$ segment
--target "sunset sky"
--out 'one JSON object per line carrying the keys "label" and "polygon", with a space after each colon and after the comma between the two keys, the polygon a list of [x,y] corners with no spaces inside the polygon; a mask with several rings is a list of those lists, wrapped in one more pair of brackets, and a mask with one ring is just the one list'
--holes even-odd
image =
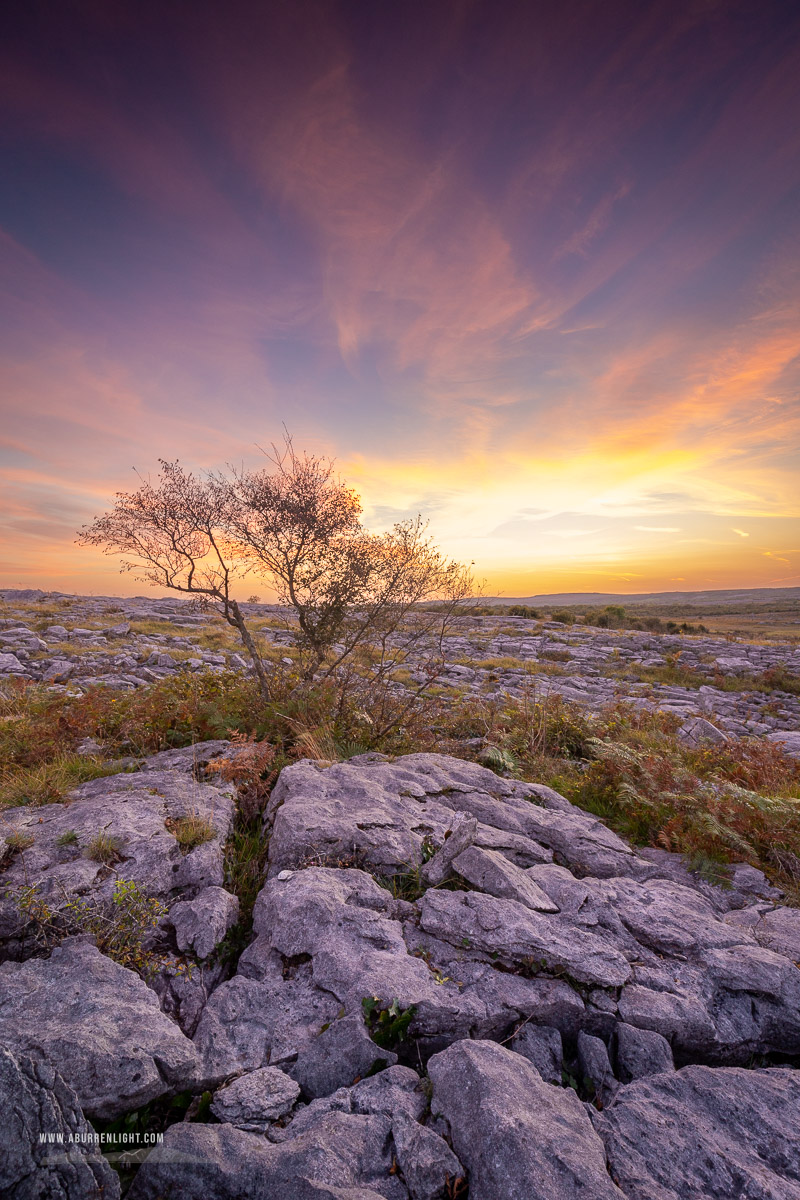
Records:
{"label": "sunset sky", "polygon": [[559,591],[637,591],[800,585],[800,7],[782,0],[361,0],[157,0],[29,0],[4,6],[0,59],[3,164],[0,187],[0,584],[109,594],[144,591],[111,560],[73,543],[76,530],[166,457],[198,469],[258,461],[287,424],[298,447],[330,454],[363,497],[368,524],[376,529],[421,511],[440,544],[508,597]]}

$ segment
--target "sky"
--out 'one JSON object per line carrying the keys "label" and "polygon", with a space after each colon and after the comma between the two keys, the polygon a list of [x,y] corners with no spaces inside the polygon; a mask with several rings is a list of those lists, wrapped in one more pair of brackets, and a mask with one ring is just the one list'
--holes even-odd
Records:
{"label": "sky", "polygon": [[76,531],[169,458],[196,470],[263,463],[262,450],[289,429],[298,448],[334,456],[342,476],[362,493],[367,524],[377,531],[420,511],[446,553],[474,565],[489,594],[512,596],[568,591],[640,591],[800,585],[800,7],[771,0],[261,0],[28,0],[3,7],[0,44],[0,585],[102,594],[142,593],[142,586],[96,550],[74,545]]}

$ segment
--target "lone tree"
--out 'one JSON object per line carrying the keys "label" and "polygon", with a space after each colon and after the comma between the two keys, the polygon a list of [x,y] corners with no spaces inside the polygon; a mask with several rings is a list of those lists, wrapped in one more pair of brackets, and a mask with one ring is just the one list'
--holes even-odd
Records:
{"label": "lone tree", "polygon": [[396,524],[386,534],[372,534],[363,525],[361,499],[335,474],[333,461],[323,456],[297,453],[287,435],[283,449],[272,448],[267,467],[254,471],[212,472],[199,477],[163,459],[158,482],[144,481],[134,493],[118,493],[113,509],[82,529],[77,541],[123,556],[122,570],[133,571],[138,579],[192,596],[210,605],[238,632],[252,662],[264,698],[270,698],[270,676],[232,589],[241,578],[256,575],[270,585],[295,619],[302,687],[314,680],[336,679],[342,697],[354,688],[385,684],[408,656],[413,655],[418,679],[409,699],[426,689],[442,668],[442,639],[474,589],[470,568],[445,558],[432,542],[420,517]]}

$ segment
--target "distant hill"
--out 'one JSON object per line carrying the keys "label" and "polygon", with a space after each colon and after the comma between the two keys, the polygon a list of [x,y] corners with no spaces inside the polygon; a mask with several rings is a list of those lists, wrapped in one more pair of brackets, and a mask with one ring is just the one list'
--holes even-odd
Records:
{"label": "distant hill", "polygon": [[762,588],[695,591],[670,591],[654,593],[628,594],[600,593],[596,592],[543,594],[524,597],[481,597],[482,602],[489,604],[541,606],[549,608],[556,606],[602,606],[611,604],[643,606],[684,605],[700,608],[736,604],[761,604],[766,605],[789,601],[800,602],[800,587],[785,588]]}

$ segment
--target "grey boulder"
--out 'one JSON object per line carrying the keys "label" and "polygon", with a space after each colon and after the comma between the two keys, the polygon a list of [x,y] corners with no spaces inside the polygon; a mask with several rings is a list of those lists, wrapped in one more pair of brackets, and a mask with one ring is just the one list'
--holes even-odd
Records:
{"label": "grey boulder", "polygon": [[611,1173],[626,1195],[641,1200],[728,1200],[736,1196],[752,1200],[800,1200],[800,1156],[796,1134],[800,1125],[800,1071],[782,1068],[759,1070],[689,1066],[678,1071],[639,1080],[621,1089],[613,1103],[591,1118],[604,1143]]}
{"label": "grey boulder", "polygon": [[624,1200],[606,1171],[604,1147],[591,1124],[585,1108],[572,1090],[555,1088],[545,1082],[527,1059],[491,1041],[461,1041],[429,1059],[428,1068],[433,1087],[432,1111],[442,1115],[450,1126],[454,1150],[469,1172],[470,1200],[575,1200]]}
{"label": "grey boulder", "polygon": [[510,1049],[526,1058],[536,1069],[546,1082],[557,1084],[562,1083],[563,1059],[563,1049],[561,1033],[557,1028],[527,1024],[511,1040]]}
{"label": "grey boulder", "polygon": [[[476,845],[508,849],[525,866],[552,859],[552,854],[527,835],[521,818],[532,808],[533,785],[504,780],[479,765],[437,754],[411,754],[389,762],[375,755],[327,767],[305,760],[284,769],[272,793],[264,821],[272,826],[270,853],[270,877],[302,863],[312,849],[323,861],[338,861],[355,856],[369,868],[387,876],[424,864],[426,846],[432,843],[441,850],[428,865],[440,881],[448,874],[450,856],[459,853],[473,837]],[[468,819],[477,819],[477,829]]]}
{"label": "grey boulder", "polygon": [[53,1067],[22,1054],[15,1055],[0,1045],[0,1109],[3,1125],[0,1159],[0,1194],[7,1200],[40,1200],[45,1197],[61,1200],[117,1200],[120,1193],[119,1179],[94,1143],[94,1131],[84,1118],[75,1094]]}
{"label": "grey boulder", "polygon": [[327,1095],[362,1078],[371,1072],[397,1063],[397,1055],[380,1047],[369,1037],[361,1013],[354,1013],[332,1023],[312,1042],[301,1051],[290,1073],[306,1095],[313,1098]]}
{"label": "grey boulder", "polygon": [[530,959],[552,970],[564,971],[581,982],[606,987],[620,986],[630,978],[631,970],[626,958],[610,944],[557,915],[535,912],[517,900],[501,899],[478,892],[427,891],[420,903],[420,925],[423,930],[453,945],[468,944],[486,953],[514,959]]}
{"label": "grey boulder", "polygon": [[800,909],[785,907],[774,907],[763,905],[758,905],[734,911],[725,916],[726,923],[749,931],[758,943],[768,949],[785,956],[795,962],[800,962]]}
{"label": "grey boulder", "polygon": [[673,1070],[674,1064],[672,1052],[669,1042],[661,1035],[655,1031],[637,1028],[620,1021],[615,1028],[616,1042],[616,1060],[618,1076],[623,1083]]}
{"label": "grey boulder", "polygon": [[420,873],[423,881],[429,886],[437,886],[452,873],[453,860],[473,844],[477,831],[477,820],[462,813],[455,813],[450,828],[446,833],[444,842],[436,851],[430,860],[423,865]]}
{"label": "grey boulder", "polygon": [[452,865],[456,873],[477,888],[497,898],[514,900],[535,911],[554,913],[559,911],[558,907],[530,876],[527,872],[513,864],[499,851],[470,846],[455,858]]}
{"label": "grey boulder", "polygon": [[205,888],[192,900],[176,902],[170,910],[168,919],[174,928],[178,947],[182,952],[191,951],[200,960],[207,958],[224,938],[226,933],[239,919],[239,899],[223,888],[213,886]]}
{"label": "grey boulder", "polygon": [[88,939],[68,939],[46,959],[31,959],[21,964],[9,962],[0,966],[0,1043],[56,1067],[75,1092],[84,1111],[93,1118],[112,1119],[140,1107],[159,1096],[193,1086],[198,1077],[199,1057],[193,1044],[161,1010],[155,993],[135,974],[101,954]]}
{"label": "grey boulder", "polygon": [[211,1112],[222,1122],[226,1122],[246,1131],[264,1133],[270,1124],[290,1111],[300,1094],[300,1086],[282,1071],[272,1067],[266,1067],[241,1076],[217,1092],[211,1104]]}
{"label": "grey boulder", "polygon": [[699,716],[690,716],[683,723],[678,732],[680,739],[690,746],[700,746],[704,744],[724,744],[730,740],[728,736],[709,721]]}
{"label": "grey boulder", "polygon": [[215,988],[204,1008],[194,1035],[194,1042],[202,1059],[204,1078],[211,1083],[219,1083],[229,1076],[271,1065],[283,1066],[295,1061],[300,1051],[319,1034],[322,1026],[334,1020],[340,1008],[339,1002],[327,992],[312,986],[303,979],[260,980],[239,975]]}

